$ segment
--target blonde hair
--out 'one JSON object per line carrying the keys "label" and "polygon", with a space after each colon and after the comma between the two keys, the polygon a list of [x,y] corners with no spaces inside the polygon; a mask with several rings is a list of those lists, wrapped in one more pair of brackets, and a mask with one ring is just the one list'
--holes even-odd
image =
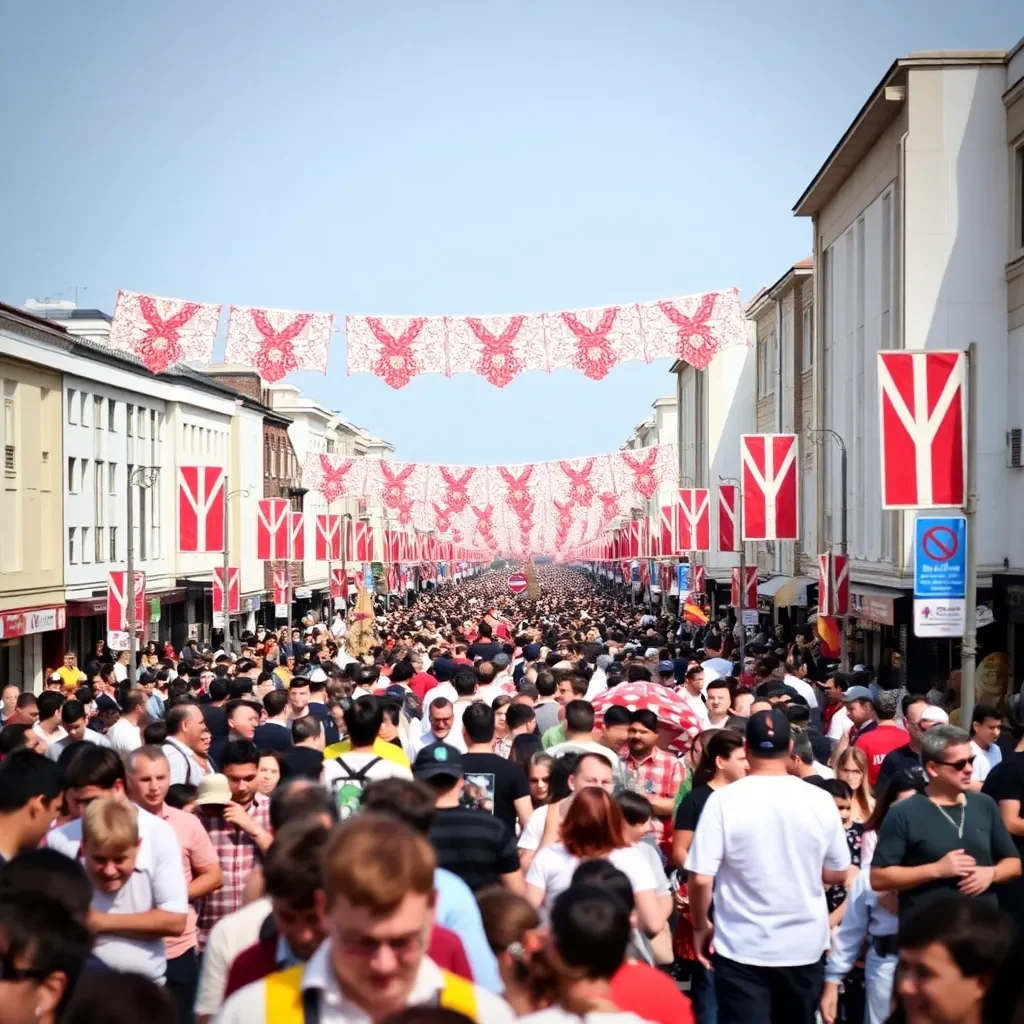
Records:
{"label": "blonde hair", "polygon": [[123,850],[138,846],[139,842],[138,817],[135,808],[111,797],[95,799],[86,807],[82,816],[82,846],[106,850]]}
{"label": "blonde hair", "polygon": [[364,811],[334,829],[324,855],[324,888],[329,904],[341,895],[352,905],[369,908],[378,917],[393,912],[409,893],[433,897],[436,855],[428,839],[403,822],[383,814]]}

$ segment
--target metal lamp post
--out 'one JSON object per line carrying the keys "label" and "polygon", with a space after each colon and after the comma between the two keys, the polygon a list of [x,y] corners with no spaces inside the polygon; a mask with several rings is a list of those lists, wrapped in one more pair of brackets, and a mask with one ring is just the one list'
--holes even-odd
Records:
{"label": "metal lamp post", "polygon": [[[808,428],[807,433],[812,444],[823,445],[827,437],[835,442],[840,452],[840,533],[839,543],[840,555],[848,556],[848,503],[847,480],[847,449],[841,434],[830,428]],[[841,641],[841,667],[844,672],[849,671],[849,657],[847,643],[847,624],[848,616],[844,614],[840,619]]]}
{"label": "metal lamp post", "polygon": [[743,515],[742,484],[738,478],[719,476],[720,482],[735,485],[737,489],[736,504],[737,527],[739,546],[739,577],[737,616],[740,626],[739,657],[741,673],[744,667],[746,644],[745,625],[743,621],[746,593],[746,546],[743,537]]}
{"label": "metal lamp post", "polygon": [[[231,642],[230,615],[230,582],[229,573],[230,559],[229,555],[230,541],[230,499],[235,496],[249,497],[251,487],[236,489],[232,491],[228,491],[228,477],[225,473],[224,482],[224,528],[223,575],[223,614],[224,650],[227,651]],[[241,585],[241,579],[239,579],[239,589]]]}
{"label": "metal lamp post", "polygon": [[134,489],[146,490],[154,486],[159,476],[159,467],[134,467],[127,477],[127,542],[126,565],[126,602],[125,617],[129,639],[129,686],[135,688],[137,681],[137,671],[136,662],[137,646],[135,614],[134,557]]}

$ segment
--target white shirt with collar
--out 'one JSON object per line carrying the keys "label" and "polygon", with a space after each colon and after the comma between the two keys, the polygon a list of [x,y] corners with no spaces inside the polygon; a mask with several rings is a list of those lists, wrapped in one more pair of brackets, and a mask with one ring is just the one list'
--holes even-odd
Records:
{"label": "white shirt with collar", "polygon": [[793,688],[802,697],[807,701],[809,708],[814,709],[818,707],[817,697],[812,685],[805,680],[791,674],[787,673],[783,680],[784,684]]}
{"label": "white shirt with collar", "polygon": [[710,727],[710,722],[707,707],[702,695],[693,695],[684,685],[676,691],[680,697],[688,706],[700,724],[701,732]]}
{"label": "white shirt with collar", "polygon": [[185,784],[197,786],[206,775],[211,774],[196,758],[193,751],[174,737],[168,737],[162,747],[169,764],[171,784]]}
{"label": "white shirt with collar", "polygon": [[[360,1007],[342,993],[331,965],[330,940],[326,940],[308,962],[302,976],[302,990],[317,989],[320,993],[320,1024],[372,1024],[373,1019]],[[267,1020],[265,982],[260,980],[241,989],[230,997],[216,1019],[217,1024],[274,1024]],[[431,960],[424,955],[413,984],[407,1006],[436,1005],[443,986],[443,971]],[[476,1019],[487,1024],[513,1024],[515,1016],[508,1004],[498,996],[475,985]]]}

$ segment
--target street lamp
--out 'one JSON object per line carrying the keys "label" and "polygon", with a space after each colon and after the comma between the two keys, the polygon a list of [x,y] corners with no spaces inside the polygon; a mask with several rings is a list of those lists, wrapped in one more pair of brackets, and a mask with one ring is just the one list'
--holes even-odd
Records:
{"label": "street lamp", "polygon": [[[847,449],[844,441],[840,434],[831,428],[807,428],[808,440],[817,446],[823,446],[828,438],[835,442],[839,449],[840,455],[840,536],[839,541],[840,555],[848,556],[848,507],[847,484]],[[847,614],[840,617],[841,639],[841,665],[844,672],[849,670],[849,658],[847,646]],[[819,615],[820,611],[821,596],[819,593]]]}
{"label": "street lamp", "polygon": [[[228,491],[228,474],[224,475],[224,537],[222,602],[223,616],[224,650],[228,651],[231,642],[230,615],[230,560],[229,556],[230,538],[230,499],[235,496],[248,497],[252,488],[248,487]],[[239,579],[239,589],[241,592],[241,579]]]}
{"label": "street lamp", "polygon": [[739,648],[741,673],[744,667],[746,644],[745,624],[743,620],[746,592],[746,548],[743,536],[743,515],[742,484],[738,478],[719,476],[720,482],[734,485],[737,490],[736,508],[738,539],[740,544],[739,555],[739,578],[737,616],[740,627]]}
{"label": "street lamp", "polygon": [[353,515],[350,511],[341,513],[342,547],[342,557],[343,593],[342,600],[346,619],[347,621],[348,603],[348,572],[347,568],[348,556],[348,527],[353,521]]}
{"label": "street lamp", "polygon": [[154,487],[159,475],[159,467],[133,467],[127,478],[127,544],[126,567],[126,604],[125,617],[129,640],[129,686],[135,688],[137,681],[136,655],[137,647],[135,612],[134,559],[134,488],[138,487],[141,491]]}

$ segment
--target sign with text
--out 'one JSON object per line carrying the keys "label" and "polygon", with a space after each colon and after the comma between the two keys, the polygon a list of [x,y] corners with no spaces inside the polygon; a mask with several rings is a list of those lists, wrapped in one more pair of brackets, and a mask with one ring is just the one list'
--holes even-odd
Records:
{"label": "sign with text", "polygon": [[914,632],[918,637],[954,637],[963,635],[966,623],[966,518],[962,516],[945,517],[918,517],[915,523],[914,574]]}

